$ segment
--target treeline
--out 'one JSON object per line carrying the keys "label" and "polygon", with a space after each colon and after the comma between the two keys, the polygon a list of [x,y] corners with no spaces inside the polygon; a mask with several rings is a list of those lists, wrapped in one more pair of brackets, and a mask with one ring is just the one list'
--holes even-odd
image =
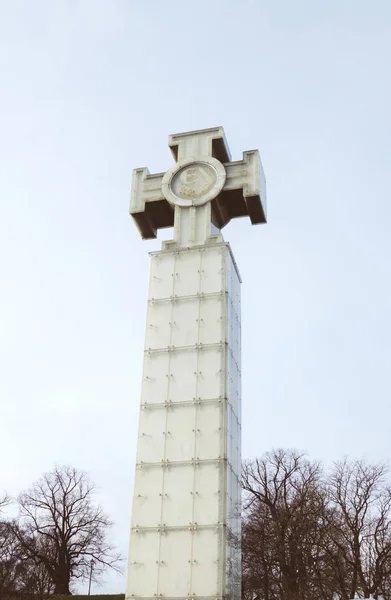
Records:
{"label": "treeline", "polygon": [[[355,597],[391,599],[391,490],[388,479],[388,468],[383,464],[370,465],[364,461],[340,461],[327,473],[319,463],[295,451],[277,450],[245,463],[243,469],[242,571],[244,600],[349,600]],[[6,508],[12,500],[5,497],[0,501],[0,597],[31,595],[38,597],[70,594],[73,584],[90,578],[97,583],[106,568],[119,569],[121,559],[106,539],[111,523],[100,507],[93,502],[94,487],[86,474],[70,467],[61,467],[47,474],[14,501],[19,509],[15,518],[6,517]]]}
{"label": "treeline", "polygon": [[337,462],[329,473],[325,473],[320,463],[310,460],[296,451],[277,450],[244,464],[243,477],[244,500],[242,542],[243,597],[247,600],[326,600],[379,597],[391,599],[391,489],[387,478],[388,468],[383,464],[372,465],[360,460]]}
{"label": "treeline", "polygon": [[15,501],[18,509],[18,516],[14,518],[6,517],[6,507],[12,503],[11,499],[5,496],[0,501],[0,597],[29,595],[44,597],[54,594],[68,595],[71,591],[72,583],[92,577],[92,581],[98,582],[105,569],[112,568],[117,570],[121,559],[107,540],[107,533],[112,524],[101,508],[94,503],[94,487],[87,474],[70,467],[60,467],[46,474],[27,491],[22,493]]}

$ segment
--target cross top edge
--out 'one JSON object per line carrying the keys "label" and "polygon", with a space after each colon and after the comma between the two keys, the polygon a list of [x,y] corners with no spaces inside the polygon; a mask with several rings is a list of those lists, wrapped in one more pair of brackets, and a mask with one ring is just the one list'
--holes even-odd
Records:
{"label": "cross top edge", "polygon": [[223,126],[216,127],[173,134],[168,135],[168,145],[176,162],[177,160],[191,155],[187,148],[194,148],[202,144],[204,152],[197,152],[200,154],[206,154],[214,157],[223,162],[230,162],[232,159]]}

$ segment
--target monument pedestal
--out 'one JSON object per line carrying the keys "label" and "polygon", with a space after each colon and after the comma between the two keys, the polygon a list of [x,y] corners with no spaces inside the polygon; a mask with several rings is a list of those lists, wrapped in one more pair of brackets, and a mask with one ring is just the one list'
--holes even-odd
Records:
{"label": "monument pedestal", "polygon": [[151,253],[151,264],[137,455],[132,517],[127,589],[126,598],[155,598],[159,596],[175,599],[190,597],[239,599],[241,595],[240,536],[241,404],[240,341],[240,277],[228,243],[211,243],[200,246],[172,249]]}

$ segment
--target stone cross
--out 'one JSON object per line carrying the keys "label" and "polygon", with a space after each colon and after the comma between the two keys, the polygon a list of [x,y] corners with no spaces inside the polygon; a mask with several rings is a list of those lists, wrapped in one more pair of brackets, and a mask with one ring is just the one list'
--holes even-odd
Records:
{"label": "stone cross", "polygon": [[258,150],[244,151],[242,161],[232,161],[222,126],[214,128],[176,134],[169,136],[169,146],[176,162],[166,173],[150,174],[147,168],[134,169],[133,173],[130,212],[136,223],[143,239],[156,238],[157,229],[174,226],[174,240],[167,244],[182,247],[190,247],[204,244],[215,239],[220,230],[233,218],[248,215],[253,224],[266,222],[266,185]]}

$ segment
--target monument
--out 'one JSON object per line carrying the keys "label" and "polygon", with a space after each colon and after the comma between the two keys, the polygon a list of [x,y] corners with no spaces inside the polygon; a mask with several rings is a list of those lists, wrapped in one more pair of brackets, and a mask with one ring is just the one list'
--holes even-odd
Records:
{"label": "monument", "polygon": [[150,174],[145,167],[133,171],[130,211],[143,239],[155,238],[158,228],[174,226],[173,240],[162,242],[162,251],[150,252],[151,263],[139,424],[126,595],[127,599],[151,600],[158,597],[170,599],[241,599],[240,519],[241,505],[241,368],[240,275],[229,244],[225,243],[220,231],[232,218],[249,215],[252,224],[266,222],[266,186],[258,151],[244,152],[242,161],[232,161],[222,127],[170,135],[168,143],[176,163],[164,174]]}

